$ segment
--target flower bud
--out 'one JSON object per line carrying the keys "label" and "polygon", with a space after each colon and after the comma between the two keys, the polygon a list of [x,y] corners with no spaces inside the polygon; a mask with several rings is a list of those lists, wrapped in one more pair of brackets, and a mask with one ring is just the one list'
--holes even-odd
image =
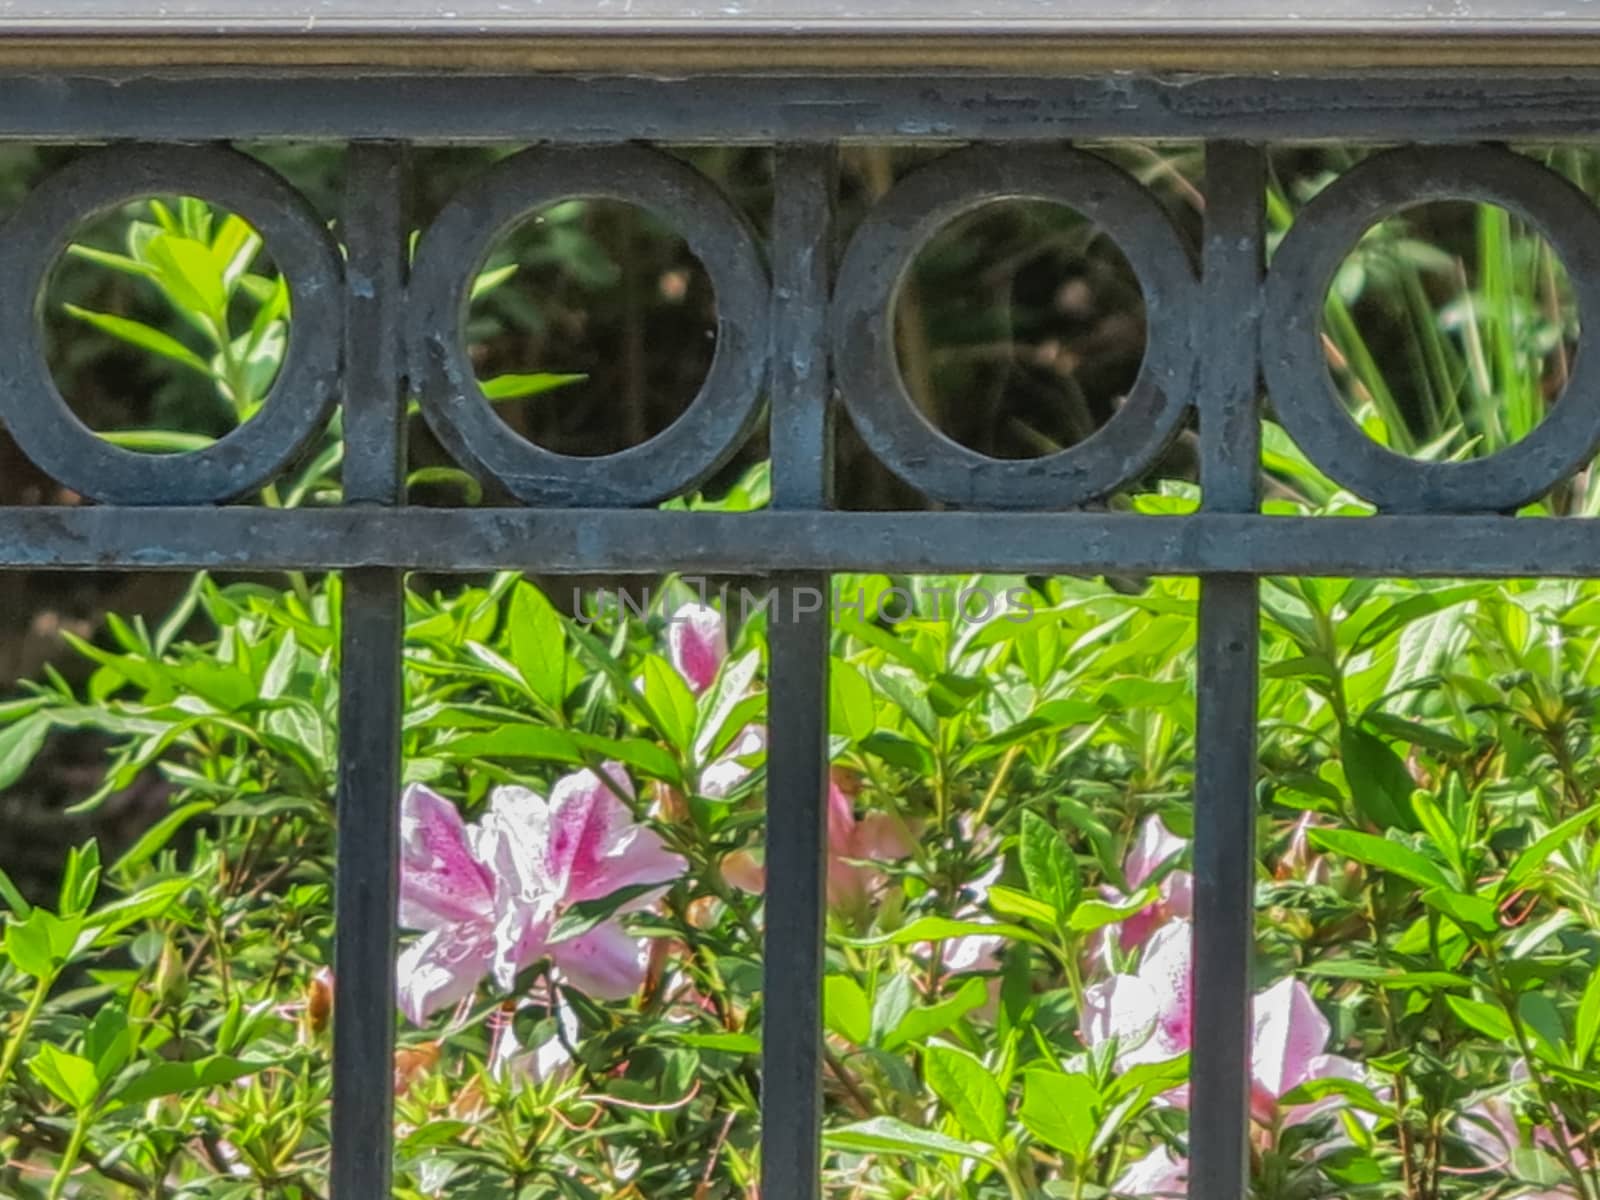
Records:
{"label": "flower bud", "polygon": [[188,981],[186,965],[176,947],[170,941],[164,944],[156,969],[154,988],[157,999],[163,1006],[174,1007],[181,1005],[187,994]]}
{"label": "flower bud", "polygon": [[334,995],[332,972],[325,966],[317,971],[308,982],[306,997],[306,1020],[311,1032],[321,1034],[328,1026],[332,1011]]}

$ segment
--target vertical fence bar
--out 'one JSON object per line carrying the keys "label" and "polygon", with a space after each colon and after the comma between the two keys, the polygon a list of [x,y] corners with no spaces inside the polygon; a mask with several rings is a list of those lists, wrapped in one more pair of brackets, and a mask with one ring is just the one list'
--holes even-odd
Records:
{"label": "vertical fence bar", "polygon": [[[402,691],[403,575],[396,570],[371,568],[345,571],[342,581],[337,829],[333,1111],[331,1200],[386,1200],[391,1195],[398,812]],[[343,422],[346,447],[342,474],[347,505],[398,505],[403,491],[404,413],[399,334],[405,249],[405,154],[399,146],[355,143],[349,153],[342,222],[348,260]]]}
{"label": "vertical fence bar", "polygon": [[[1191,1055],[1190,1200],[1243,1200],[1249,1188],[1248,1138],[1253,932],[1255,777],[1259,625],[1257,578],[1221,573],[1201,578],[1198,620],[1197,752],[1195,791],[1195,940],[1192,1020],[1197,1032]],[[1206,211],[1203,262],[1205,294],[1196,343],[1204,348],[1199,423],[1203,504],[1213,511],[1255,512],[1259,501],[1258,347],[1259,297],[1263,258],[1264,159],[1259,147],[1213,142],[1206,149]]]}
{"label": "vertical fence bar", "polygon": [[[797,572],[774,577],[769,612],[769,729],[767,807],[767,870],[761,1118],[762,1200],[816,1200],[820,1196],[822,1091],[821,981],[823,964],[828,743],[829,576]],[[770,433],[774,508],[813,510],[826,507],[831,489],[830,383],[825,338],[832,246],[833,150],[822,147],[783,147],[777,151],[773,232],[774,305]]]}

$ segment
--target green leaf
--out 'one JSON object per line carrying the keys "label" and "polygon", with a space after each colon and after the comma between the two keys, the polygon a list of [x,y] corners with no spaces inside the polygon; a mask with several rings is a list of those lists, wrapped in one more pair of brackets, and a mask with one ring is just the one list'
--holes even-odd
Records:
{"label": "green leaf", "polygon": [[1082,1163],[1088,1156],[1095,1136],[1103,1101],[1092,1079],[1088,1075],[1068,1074],[1046,1070],[1030,1070],[1025,1073],[1024,1095],[1019,1115],[1025,1128],[1037,1138],[1065,1154],[1075,1162]]}
{"label": "green leaf", "polygon": [[1442,971],[1431,970],[1417,971],[1393,970],[1374,963],[1326,961],[1309,964],[1300,969],[1306,974],[1330,978],[1368,980],[1382,987],[1438,989],[1467,988],[1475,986],[1471,978]]}
{"label": "green leaf", "polygon": [[604,896],[571,904],[553,924],[545,939],[547,944],[557,944],[577,937],[589,932],[615,915],[621,907],[640,896],[660,890],[664,885],[657,883],[642,883],[625,887]]}
{"label": "green leaf", "polygon": [[1451,587],[1434,587],[1395,603],[1388,604],[1380,608],[1377,616],[1358,634],[1349,652],[1354,655],[1372,647],[1411,623],[1459,603],[1483,596],[1483,588],[1477,584],[1464,584]]}
{"label": "green leaf", "polygon": [[459,468],[445,466],[420,467],[406,475],[406,489],[408,494],[417,487],[447,485],[459,488],[463,494],[463,500],[467,506],[474,507],[481,503],[483,496],[482,483],[469,473]]}
{"label": "green leaf", "polygon": [[1461,845],[1454,828],[1447,819],[1444,813],[1424,791],[1418,790],[1412,793],[1411,800],[1413,811],[1427,836],[1435,844],[1459,875],[1464,873],[1464,864]]}
{"label": "green leaf", "polygon": [[186,453],[207,448],[215,444],[217,439],[206,435],[161,429],[101,430],[99,436],[114,445],[143,453],[168,454]]}
{"label": "green leaf", "polygon": [[210,364],[201,356],[168,334],[136,320],[86,309],[72,304],[63,304],[64,311],[75,318],[119,340],[185,366],[210,379],[214,377]]}
{"label": "green leaf", "polygon": [[1020,926],[933,916],[924,916],[893,932],[869,938],[839,938],[843,944],[865,948],[876,946],[934,942],[950,938],[972,935],[992,935],[1042,946],[1049,945],[1043,938]]}
{"label": "green leaf", "polygon": [[133,1048],[133,1032],[126,1009],[119,1002],[102,1006],[95,1016],[85,1034],[84,1055],[93,1065],[97,1080],[102,1084],[108,1082],[126,1065]]}
{"label": "green leaf", "polygon": [[585,754],[605,759],[614,759],[646,776],[682,786],[682,776],[679,761],[655,743],[639,738],[612,738],[574,730],[569,736],[577,749]]}
{"label": "green leaf", "polygon": [[1493,902],[1483,897],[1457,892],[1447,887],[1436,887],[1423,892],[1423,899],[1426,904],[1446,915],[1470,935],[1493,936],[1499,932],[1498,912]]}
{"label": "green leaf", "polygon": [[1341,731],[1340,750],[1345,774],[1355,806],[1370,821],[1381,828],[1400,828],[1409,832],[1418,829],[1410,804],[1414,783],[1401,758],[1384,742],[1376,736],[1355,728],[1346,728]]}
{"label": "green leaf", "polygon": [[1458,1018],[1470,1027],[1497,1042],[1507,1045],[1513,1044],[1515,1040],[1515,1031],[1509,1019],[1500,1007],[1454,995],[1449,995],[1444,998]]}
{"label": "green leaf", "polygon": [[712,1032],[708,1033],[694,1032],[681,1033],[674,1031],[669,1035],[665,1044],[686,1046],[694,1049],[740,1055],[758,1055],[761,1051],[761,1041],[755,1034],[744,1032]]}
{"label": "green leaf", "polygon": [[1060,914],[1051,904],[1027,892],[1001,885],[991,885],[987,895],[987,905],[998,914],[1012,919],[1033,921],[1038,924],[1053,928],[1059,923]]}
{"label": "green leaf", "polygon": [[158,277],[158,272],[149,265],[127,256],[103,250],[83,244],[74,243],[68,246],[66,253],[70,256],[80,258],[121,273],[152,280]]}
{"label": "green leaf", "polygon": [[24,973],[37,979],[52,979],[57,971],[72,955],[83,927],[82,919],[64,919],[40,907],[34,907],[25,921],[8,925],[5,942],[6,952],[14,966]]}
{"label": "green leaf", "polygon": [[93,1062],[46,1042],[38,1047],[29,1062],[31,1072],[49,1091],[75,1111],[82,1112],[91,1105],[101,1086]]}
{"label": "green leaf", "polygon": [[1030,810],[1024,810],[1022,818],[1019,847],[1022,870],[1031,893],[1054,909],[1058,920],[1069,915],[1077,905],[1081,892],[1081,881],[1076,860],[1058,830]]}
{"label": "green leaf", "polygon": [[968,1014],[983,1006],[988,1000],[988,983],[980,977],[968,977],[953,997],[930,1006],[912,1008],[904,1014],[897,1025],[882,1037],[882,1049],[892,1052],[906,1045],[918,1043],[949,1028]]}
{"label": "green leaf", "polygon": [[649,655],[643,661],[642,691],[650,709],[647,714],[668,743],[682,751],[691,747],[697,722],[698,710],[694,695],[678,672],[663,658],[657,655]]}
{"label": "green leaf", "polygon": [[1068,922],[1068,928],[1074,932],[1090,932],[1127,919],[1156,901],[1160,892],[1154,885],[1144,887],[1119,902],[1113,903],[1097,899],[1081,900],[1074,910]]}
{"label": "green leaf", "polygon": [[52,723],[48,715],[42,712],[34,712],[0,729],[0,789],[8,788],[15,784],[32,763],[45,741]]}
{"label": "green leaf", "polygon": [[489,732],[469,734],[439,744],[435,751],[456,759],[526,759],[572,764],[582,764],[583,757],[571,735],[565,731],[542,725],[519,724],[506,726]]}
{"label": "green leaf", "polygon": [[496,376],[481,382],[480,386],[486,398],[493,402],[527,398],[547,393],[586,380],[585,374],[515,373]]}
{"label": "green leaf", "polygon": [[1004,1138],[1005,1116],[1005,1099],[993,1073],[983,1062],[967,1051],[953,1046],[935,1044],[927,1047],[923,1055],[924,1074],[930,1087],[970,1137],[999,1146]]}
{"label": "green leaf", "polygon": [[1571,842],[1575,835],[1600,815],[1600,804],[1588,807],[1554,827],[1523,850],[1508,870],[1498,889],[1499,895],[1503,898],[1516,890],[1549,859],[1556,849]]}
{"label": "green leaf", "polygon": [[1308,1080],[1280,1097],[1279,1104],[1284,1107],[1295,1106],[1312,1103],[1330,1096],[1337,1096],[1348,1101],[1350,1105],[1379,1116],[1388,1116],[1393,1114],[1393,1106],[1384,1104],[1374,1093],[1371,1088],[1355,1080],[1331,1077]]}
{"label": "green leaf", "polygon": [[908,1155],[916,1157],[940,1157],[948,1155],[990,1161],[990,1153],[982,1148],[962,1142],[931,1130],[916,1127],[892,1117],[875,1117],[854,1124],[826,1131],[823,1140],[829,1148],[850,1153],[865,1154]]}
{"label": "green leaf", "polygon": [[1590,976],[1577,1010],[1575,1025],[1573,1059],[1574,1066],[1581,1068],[1587,1065],[1600,1032],[1600,971],[1593,971]]}
{"label": "green leaf", "polygon": [[143,258],[160,272],[159,284],[176,306],[220,325],[226,314],[227,294],[222,273],[208,246],[185,236],[167,233],[152,238],[145,244]]}
{"label": "green leaf", "polygon": [[836,658],[830,662],[829,677],[829,715],[831,732],[847,738],[853,743],[858,742],[874,733],[877,727],[876,712],[872,687],[866,677],[852,663]]}
{"label": "green leaf", "polygon": [[1312,829],[1309,834],[1312,845],[1319,849],[1332,851],[1361,863],[1407,879],[1425,888],[1440,887],[1449,888],[1449,881],[1439,866],[1421,853],[1392,840],[1365,833],[1346,830]]}
{"label": "green leaf", "polygon": [[508,616],[510,658],[531,690],[552,709],[559,710],[565,697],[567,658],[565,628],[562,619],[541,591],[526,582],[519,582],[512,593]]}
{"label": "green leaf", "polygon": [[6,872],[0,868],[0,899],[3,899],[18,921],[25,922],[32,912],[32,907]]}
{"label": "green leaf", "polygon": [[221,1086],[248,1075],[259,1073],[275,1064],[269,1061],[248,1061],[224,1055],[217,1055],[189,1062],[162,1062],[151,1065],[130,1078],[113,1092],[112,1099],[119,1105],[135,1105],[160,1097]]}
{"label": "green leaf", "polygon": [[871,1038],[871,1005],[860,985],[849,975],[833,974],[824,978],[823,1007],[825,1027],[854,1045],[866,1046]]}
{"label": "green leaf", "polygon": [[215,806],[215,801],[203,800],[186,804],[170,812],[145,831],[138,839],[112,866],[112,872],[119,874],[125,874],[142,865],[161,851],[182,826],[198,815],[211,811]]}
{"label": "green leaf", "polygon": [[1363,719],[1362,723],[1381,734],[1430,749],[1442,754],[1461,754],[1470,750],[1470,746],[1460,739],[1427,725],[1382,712],[1369,712]]}
{"label": "green leaf", "polygon": [[92,914],[92,924],[98,931],[101,940],[134,924],[161,916],[192,886],[192,881],[186,874],[173,878],[156,881],[130,895],[103,905]]}

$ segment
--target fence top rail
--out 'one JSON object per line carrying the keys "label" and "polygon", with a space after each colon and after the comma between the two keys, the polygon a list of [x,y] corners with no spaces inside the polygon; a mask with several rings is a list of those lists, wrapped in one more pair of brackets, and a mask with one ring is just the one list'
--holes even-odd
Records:
{"label": "fence top rail", "polygon": [[1600,61],[1600,0],[1323,0],[1302,6],[1274,0],[794,0],[330,0],[0,0],[0,61],[46,68],[69,65],[304,64],[565,69],[815,67],[882,69],[909,65],[1009,69],[1023,66],[1229,69],[1268,66],[1590,65]]}

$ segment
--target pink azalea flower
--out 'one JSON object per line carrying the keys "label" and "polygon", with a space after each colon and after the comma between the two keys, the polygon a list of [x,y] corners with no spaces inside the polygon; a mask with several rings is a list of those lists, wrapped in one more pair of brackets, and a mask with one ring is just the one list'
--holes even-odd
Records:
{"label": "pink azalea flower", "polygon": [[855,817],[853,800],[835,779],[830,779],[828,799],[828,836],[827,891],[829,904],[837,909],[859,912],[885,880],[884,874],[867,863],[898,860],[909,856],[913,850],[903,823],[889,813],[873,812],[859,819]]}
{"label": "pink azalea flower", "polygon": [[[1457,1128],[1463,1139],[1491,1170],[1514,1171],[1514,1157],[1525,1148],[1511,1099],[1506,1094],[1496,1094],[1481,1100],[1458,1119]],[[1568,1184],[1562,1183],[1534,1191],[1515,1191],[1516,1200],[1580,1200]],[[1557,1172],[1556,1160],[1560,1147],[1556,1132],[1544,1125],[1531,1130],[1531,1146],[1550,1154],[1551,1169]],[[1575,1162],[1582,1168],[1588,1169],[1588,1159],[1563,1123],[1559,1134],[1567,1140]],[[1529,1077],[1526,1062],[1518,1061],[1512,1066],[1511,1079],[1514,1084],[1527,1084]],[[1462,1174],[1479,1172],[1462,1170]]]}
{"label": "pink azalea flower", "polygon": [[[835,778],[830,778],[827,806],[828,837],[827,902],[832,908],[850,912],[859,911],[883,882],[884,874],[867,864],[909,857],[913,849],[903,823],[888,813],[872,813],[857,819],[852,799]],[[749,851],[739,850],[725,856],[720,867],[726,882],[752,894],[765,889],[765,869]]]}
{"label": "pink azalea flower", "polygon": [[670,661],[697,695],[711,687],[728,652],[725,620],[715,608],[688,602],[678,608],[670,619],[667,634]]}
{"label": "pink azalea flower", "polygon": [[[1116,1038],[1118,1070],[1176,1058],[1192,1047],[1192,928],[1188,921],[1175,921],[1159,929],[1146,945],[1137,974],[1119,974],[1085,991],[1082,1034],[1090,1049]],[[1268,1128],[1303,1124],[1343,1104],[1337,1096],[1287,1108],[1280,1103],[1284,1096],[1311,1080],[1337,1078],[1365,1081],[1365,1074],[1358,1062],[1324,1052],[1331,1029],[1304,983],[1290,976],[1255,997],[1251,1069],[1253,1118]],[[1186,1085],[1166,1094],[1170,1104],[1187,1104]]]}
{"label": "pink azalea flower", "polygon": [[[568,982],[602,999],[621,999],[635,992],[644,979],[646,943],[629,937],[613,919],[579,936],[552,944],[547,940],[553,924],[570,905],[641,884],[667,884],[687,868],[683,859],[667,850],[657,835],[634,821],[626,805],[592,771],[584,770],[559,779],[548,800],[522,787],[496,787],[482,820],[467,827],[453,804],[420,785],[409,786],[402,799],[401,923],[425,933],[403,952],[398,965],[400,1006],[410,1019],[420,1024],[430,1013],[470,996],[487,973],[508,991],[520,971],[545,956]],[[619,765],[607,764],[606,770],[615,788],[631,796],[631,785]],[[639,909],[654,899],[648,893],[623,904],[618,913]]]}
{"label": "pink azalea flower", "polygon": [[1334,1095],[1306,1104],[1282,1108],[1281,1098],[1303,1084],[1320,1079],[1337,1078],[1363,1082],[1366,1077],[1362,1066],[1351,1059],[1323,1052],[1332,1030],[1304,982],[1289,976],[1255,997],[1253,1007],[1252,1082],[1251,1108],[1254,1118],[1265,1126],[1302,1124],[1345,1105],[1343,1098]]}
{"label": "pink azalea flower", "polygon": [[[698,782],[699,794],[715,799],[725,799],[753,773],[757,761],[766,749],[766,728],[760,723],[747,724],[715,760],[707,763],[711,743],[721,729],[729,711],[749,693],[758,663],[758,655],[749,654],[729,665],[730,677],[720,697],[720,709],[707,713],[694,749],[697,761],[703,763]],[[725,618],[714,608],[691,603],[681,606],[671,618],[668,628],[668,653],[671,663],[696,695],[707,692],[729,660]]]}
{"label": "pink azalea flower", "polygon": [[1117,1044],[1116,1063],[1120,1071],[1141,1064],[1167,1061],[1189,1051],[1191,1043],[1192,929],[1187,921],[1174,921],[1158,930],[1145,946],[1137,974],[1118,974],[1085,990],[1082,1035],[1090,1049],[1114,1038]]}
{"label": "pink azalea flower", "polygon": [[1150,1198],[1181,1200],[1187,1196],[1188,1174],[1188,1160],[1174,1156],[1169,1148],[1163,1146],[1127,1168],[1112,1185],[1113,1194],[1143,1200]]}
{"label": "pink azalea flower", "polygon": [[[1118,943],[1124,950],[1131,951],[1143,945],[1157,929],[1176,919],[1187,920],[1192,917],[1193,878],[1190,872],[1175,868],[1161,880],[1156,900],[1123,921],[1118,928]],[[1169,832],[1157,816],[1151,815],[1140,826],[1123,862],[1123,874],[1129,889],[1138,890],[1182,853],[1188,843]],[[1102,888],[1105,898],[1115,901],[1122,898],[1114,889]]]}

